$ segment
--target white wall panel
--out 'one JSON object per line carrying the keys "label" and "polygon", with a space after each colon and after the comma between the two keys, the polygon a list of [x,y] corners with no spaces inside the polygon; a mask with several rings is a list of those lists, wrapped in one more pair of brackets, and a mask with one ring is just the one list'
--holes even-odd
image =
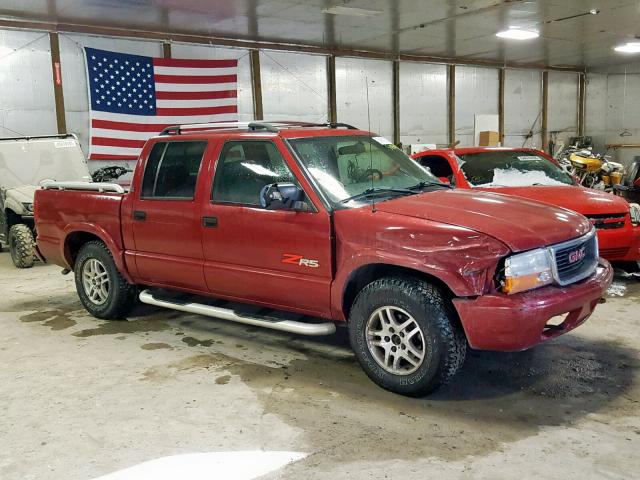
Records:
{"label": "white wall panel", "polygon": [[606,130],[607,102],[607,76],[602,74],[587,74],[586,91],[586,95],[585,134],[592,136],[596,148],[601,151],[604,147],[605,142]]}
{"label": "white wall panel", "polygon": [[195,59],[238,59],[238,80],[237,84],[238,90],[238,113],[239,121],[250,121],[254,119],[253,99],[250,60],[249,51],[245,49],[185,44],[176,43],[172,45],[172,55],[174,58]]}
{"label": "white wall panel", "polygon": [[[505,80],[505,145],[513,147],[524,147],[541,148],[541,123],[542,75],[541,71],[523,70],[507,70]],[[525,136],[533,130],[533,137],[525,141]]]}
{"label": "white wall panel", "polygon": [[[627,75],[621,74],[610,74],[608,77],[607,100],[606,143],[640,143],[640,75],[634,74]],[[640,149],[620,149],[613,152],[616,160],[628,164],[635,156],[640,155]]]}
{"label": "white wall panel", "polygon": [[444,145],[448,144],[447,101],[447,75],[446,66],[408,62],[400,62],[400,140],[405,145],[420,143],[434,143],[438,145]]}
{"label": "white wall panel", "polygon": [[[86,76],[86,66],[83,46],[87,47],[133,54],[157,57],[162,56],[162,44],[157,42],[137,41],[113,38],[78,35],[59,34],[59,38],[67,130],[78,135],[85,155],[88,155],[89,127],[89,103]],[[92,170],[108,165],[103,161],[90,161],[89,165]],[[133,166],[133,162],[111,162],[107,164],[119,164]]]}
{"label": "white wall panel", "polygon": [[317,122],[328,122],[327,63],[326,56],[271,51],[260,51],[260,63],[264,120],[291,120]]}
{"label": "white wall panel", "polygon": [[578,108],[579,86],[579,75],[574,73],[556,72],[551,71],[548,75],[548,130],[550,133],[550,139],[554,139],[550,132],[558,132],[555,136],[557,141],[563,141],[568,142],[569,138],[578,134]]}
{"label": "white wall panel", "polygon": [[336,58],[336,87],[337,117],[338,121],[352,124],[358,128],[368,129],[367,94],[367,81],[368,85],[369,108],[371,123],[371,130],[393,140],[392,62],[388,61],[353,58]]}
{"label": "white wall panel", "polygon": [[49,38],[47,33],[9,30],[0,30],[0,137],[57,133]]}
{"label": "white wall panel", "polygon": [[459,146],[471,146],[475,145],[474,130],[474,123],[475,115],[482,114],[498,114],[499,76],[499,71],[496,69],[467,66],[456,66],[455,70],[456,74],[455,82],[456,92],[455,99],[456,133],[455,138],[460,141]]}

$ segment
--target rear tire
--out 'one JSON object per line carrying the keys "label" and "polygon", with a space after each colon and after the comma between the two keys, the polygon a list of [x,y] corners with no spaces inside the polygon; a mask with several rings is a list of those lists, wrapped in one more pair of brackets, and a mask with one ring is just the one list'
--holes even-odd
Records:
{"label": "rear tire", "polygon": [[348,327],[351,345],[360,364],[370,379],[383,388],[406,396],[423,396],[434,391],[449,382],[464,362],[466,351],[466,337],[455,321],[455,312],[440,290],[432,284],[409,277],[386,277],[368,284],[358,295],[351,310]]}
{"label": "rear tire", "polygon": [[133,307],[137,303],[138,295],[137,287],[128,283],[118,270],[110,252],[104,243],[97,241],[91,241],[82,246],[75,262],[74,273],[77,292],[81,302],[86,309],[92,316],[102,319],[122,319]]}
{"label": "rear tire", "polygon": [[27,225],[21,224],[14,224],[9,231],[8,240],[12,261],[17,268],[28,268],[32,267],[34,263],[35,243],[33,234],[31,230]]}

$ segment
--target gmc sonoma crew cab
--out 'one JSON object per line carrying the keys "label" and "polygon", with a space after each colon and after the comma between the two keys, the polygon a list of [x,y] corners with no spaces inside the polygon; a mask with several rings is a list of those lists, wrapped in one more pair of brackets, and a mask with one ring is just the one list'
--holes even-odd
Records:
{"label": "gmc sonoma crew cab", "polygon": [[39,251],[48,261],[74,271],[78,295],[85,308],[98,319],[121,319],[137,301],[238,322],[311,335],[334,333],[335,323],[346,322],[355,356],[369,377],[383,388],[406,395],[423,395],[446,383],[462,365],[467,348],[509,351],[526,349],[577,327],[589,317],[612,280],[612,266],[599,258],[595,229],[587,219],[574,212],[500,194],[451,189],[383,138],[344,124],[279,124],[252,123],[230,127],[218,124],[171,127],[145,143],[128,194],[118,185],[49,183],[36,193],[35,212]]}

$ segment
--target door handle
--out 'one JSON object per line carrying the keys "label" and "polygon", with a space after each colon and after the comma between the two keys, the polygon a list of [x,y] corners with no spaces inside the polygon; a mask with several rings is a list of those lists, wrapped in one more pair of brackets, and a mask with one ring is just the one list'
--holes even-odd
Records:
{"label": "door handle", "polygon": [[218,223],[218,221],[217,217],[202,217],[202,226],[205,227],[209,228],[213,228],[217,227]]}
{"label": "door handle", "polygon": [[142,221],[146,220],[146,212],[142,211],[133,211],[133,219],[138,221]]}

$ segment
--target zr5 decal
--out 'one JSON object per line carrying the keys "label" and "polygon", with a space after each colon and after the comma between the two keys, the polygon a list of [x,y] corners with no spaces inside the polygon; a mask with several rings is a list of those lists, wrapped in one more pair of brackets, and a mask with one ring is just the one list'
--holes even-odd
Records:
{"label": "zr5 decal", "polygon": [[281,263],[312,268],[318,268],[319,264],[318,260],[303,258],[303,256],[295,254],[283,253],[282,256]]}

